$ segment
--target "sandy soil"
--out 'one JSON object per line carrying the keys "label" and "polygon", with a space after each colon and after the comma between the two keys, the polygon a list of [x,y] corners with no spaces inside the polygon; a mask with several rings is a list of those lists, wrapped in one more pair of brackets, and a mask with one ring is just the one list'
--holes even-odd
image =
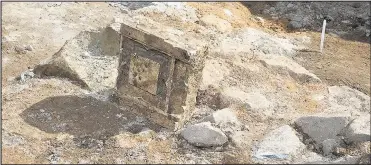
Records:
{"label": "sandy soil", "polygon": [[312,38],[312,41],[307,51],[298,52],[296,56],[294,57],[298,63],[314,73],[323,81],[330,85],[346,85],[358,90],[370,96],[370,49],[370,45],[371,44],[346,40],[330,35],[326,35],[323,54],[319,53],[320,33],[304,33]]}

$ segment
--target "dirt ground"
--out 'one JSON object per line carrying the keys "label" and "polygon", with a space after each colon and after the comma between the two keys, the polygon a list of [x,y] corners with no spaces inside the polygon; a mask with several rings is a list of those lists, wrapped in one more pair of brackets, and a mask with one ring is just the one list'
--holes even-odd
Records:
{"label": "dirt ground", "polygon": [[371,44],[341,39],[330,35],[326,35],[323,54],[319,52],[320,34],[318,33],[306,33],[306,35],[310,36],[312,40],[308,50],[300,51],[297,54],[294,58],[298,63],[315,74],[324,82],[330,85],[345,85],[358,90],[370,96],[370,49],[371,51],[370,45]]}
{"label": "dirt ground", "polygon": [[[119,17],[122,11],[103,2],[91,3],[80,2],[42,3],[24,2],[20,3],[4,2],[2,6],[2,111],[3,127],[13,138],[19,136],[24,138],[19,142],[13,141],[7,146],[2,148],[2,157],[3,163],[48,163],[52,162],[67,163],[84,163],[84,159],[88,159],[92,162],[109,163],[142,163],[146,161],[150,163],[168,163],[185,162],[186,158],[180,159],[179,155],[193,155],[200,161],[202,156],[209,156],[222,157],[223,163],[245,163],[250,161],[248,151],[235,153],[230,150],[223,153],[202,151],[197,155],[187,154],[191,151],[180,150],[174,153],[171,149],[178,147],[168,137],[163,138],[157,127],[147,126],[156,131],[156,137],[150,137],[155,140],[148,141],[147,135],[138,134],[141,130],[134,124],[144,123],[131,113],[119,110],[113,106],[92,98],[76,98],[88,92],[64,79],[52,79],[40,80],[34,79],[24,84],[16,84],[12,79],[18,76],[28,68],[32,68],[58,51],[65,42],[76,35],[81,31],[108,25],[114,17]],[[308,36],[312,41],[307,45],[308,49],[298,51],[293,57],[298,63],[316,75],[324,82],[330,85],[347,85],[370,95],[370,44],[346,40],[332,35],[326,35],[325,47],[323,55],[318,52],[320,33],[312,32],[288,32],[285,27],[285,22],[268,20],[262,21],[251,13],[245,6],[239,3],[199,3],[193,2],[188,4],[198,10],[201,16],[212,13],[230,22],[234,28],[252,27],[271,33],[277,33],[283,36]],[[294,98],[288,93],[283,98],[298,102],[296,109],[303,110],[296,113],[313,113],[319,108],[318,103],[308,99],[303,101],[302,97]],[[232,73],[237,73],[229,77],[242,85],[252,83],[249,77],[239,78],[245,76],[248,69],[233,66]],[[255,122],[256,118],[241,113],[240,120],[253,121],[252,131],[263,134],[268,126],[260,122]],[[291,92],[304,97],[307,93],[299,91],[299,85],[291,79],[286,81],[281,87]],[[16,46],[32,45],[33,50],[25,53],[17,53]],[[226,8],[233,12],[234,17],[229,17],[221,12]],[[252,76],[261,80],[272,78],[266,75],[256,75]],[[101,108],[110,107],[110,113],[101,113]],[[313,85],[306,88],[322,89],[322,85]],[[174,26],[195,26],[174,22]],[[40,107],[48,107],[47,113],[39,111]],[[105,130],[108,137],[101,137],[102,132],[95,130]],[[269,90],[281,90],[280,85],[276,85]],[[80,119],[70,118],[70,113],[75,113]],[[277,79],[270,79],[267,83],[278,83]],[[250,139],[248,143],[253,143],[260,135]],[[267,121],[274,126],[278,121]],[[60,116],[59,120],[55,117],[51,119],[47,116]],[[64,105],[69,105],[67,109],[59,108]],[[92,115],[88,109],[99,116]],[[119,131],[127,131],[123,135]],[[218,61],[223,64],[229,62]],[[127,120],[120,116],[127,116]],[[171,19],[167,24],[172,24]],[[216,159],[214,163],[220,163]],[[256,64],[245,64],[251,66]],[[183,29],[193,29],[187,27]]]}

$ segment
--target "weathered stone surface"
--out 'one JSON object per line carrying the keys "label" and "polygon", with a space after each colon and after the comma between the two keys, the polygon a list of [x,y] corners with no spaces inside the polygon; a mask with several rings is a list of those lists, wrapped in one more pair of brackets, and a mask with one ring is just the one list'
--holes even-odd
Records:
{"label": "weathered stone surface", "polygon": [[362,158],[359,159],[357,163],[360,164],[371,164],[371,154],[366,154],[360,157]]}
{"label": "weathered stone surface", "polygon": [[300,156],[299,156],[296,158],[295,159],[292,163],[295,164],[306,164],[308,162],[318,162],[326,160],[326,158],[319,154],[315,152],[310,151],[308,152],[303,151],[305,152]]}
{"label": "weathered stone surface", "polygon": [[231,140],[232,144],[236,146],[237,147],[243,148],[246,147],[247,143],[246,144],[249,132],[243,131],[239,131],[235,132],[233,135],[232,133]]}
{"label": "weathered stone surface", "polygon": [[368,115],[361,116],[353,120],[342,132],[345,137],[346,141],[351,142],[359,142],[370,141],[371,139],[370,132],[370,114],[366,114]]}
{"label": "weathered stone surface", "polygon": [[272,115],[273,111],[271,111],[272,103],[262,94],[258,92],[252,92],[248,93],[244,92],[239,89],[234,87],[224,89],[221,93],[220,98],[220,102],[222,107],[227,107],[235,104],[238,105],[245,105],[247,109],[261,113],[262,113],[269,116]]}
{"label": "weathered stone surface", "polygon": [[138,56],[132,56],[130,62],[130,68],[129,79],[129,83],[155,95],[156,95],[157,89],[157,82],[160,69],[160,64],[157,62]]}
{"label": "weathered stone surface", "polygon": [[99,91],[114,88],[115,86],[117,74],[118,60],[120,40],[120,33],[110,26],[106,27],[106,28],[95,31],[84,31],[80,33],[75,37],[67,41],[61,49],[45,62],[37,66],[34,70],[35,74],[41,77],[50,76],[68,78],[93,91]]}
{"label": "weathered stone surface", "polygon": [[329,96],[330,108],[337,111],[350,111],[369,112],[370,110],[370,97],[367,95],[357,90],[351,88],[347,86],[332,86],[328,88]]}
{"label": "weathered stone surface", "polygon": [[219,129],[212,126],[210,122],[205,122],[197,124],[188,127],[183,130],[182,130],[181,134],[183,138],[187,140],[190,144],[200,147],[205,147],[220,146],[227,142],[228,139],[226,135]]}
{"label": "weathered stone surface", "polygon": [[210,26],[214,27],[219,31],[223,33],[226,32],[230,31],[232,28],[231,24],[229,22],[214,15],[206,15],[200,19],[200,24],[206,26]]}
{"label": "weathered stone surface", "polygon": [[307,117],[302,117],[296,120],[295,123],[296,127],[303,133],[313,140],[317,144],[321,144],[324,140],[331,139],[336,139],[338,134],[340,133],[343,128],[347,126],[348,122],[349,122],[347,117],[325,117],[313,116],[309,116]]}
{"label": "weathered stone surface", "polygon": [[270,107],[271,106],[271,102],[267,100],[265,96],[260,93],[247,93],[245,100],[246,99],[247,108],[254,109],[266,109]]}
{"label": "weathered stone surface", "polygon": [[206,117],[205,117],[203,121],[205,122],[210,121],[208,122],[214,123],[224,132],[228,135],[232,134],[236,131],[237,131],[241,130],[242,126],[240,122],[237,118],[233,111],[229,108],[224,108],[226,109],[219,110],[210,115]]}
{"label": "weathered stone surface", "polygon": [[255,151],[254,152],[254,157],[258,159],[281,159],[279,160],[289,159],[293,156],[301,152],[305,147],[305,146],[296,135],[294,129],[287,125],[285,125],[278,128],[267,134],[264,138],[257,146]]}
{"label": "weathered stone surface", "polygon": [[25,139],[22,137],[18,135],[13,134],[6,131],[3,131],[2,140],[2,145],[5,147],[10,147],[23,144],[25,143]]}
{"label": "weathered stone surface", "polygon": [[338,160],[332,161],[329,160],[325,161],[317,161],[303,163],[306,164],[357,164],[357,159],[359,158],[355,157],[350,157],[346,158],[339,158]]}
{"label": "weathered stone surface", "polygon": [[267,58],[265,58],[265,57],[260,60],[264,66],[282,72],[282,70],[288,71],[289,75],[295,79],[299,81],[304,83],[311,82],[321,82],[321,81],[318,77],[301,66],[292,60],[286,57],[282,56],[271,56]]}
{"label": "weathered stone surface", "polygon": [[295,49],[301,48],[293,43],[290,39],[286,39],[275,36],[257,29],[251,28],[245,28],[233,32],[227,36],[221,36],[218,38],[219,42],[213,49],[211,49],[212,53],[218,55],[222,56],[224,58],[231,58],[230,54],[254,57],[258,56],[258,58],[263,57],[268,55],[279,56],[290,56],[295,54]]}
{"label": "weathered stone surface", "polygon": [[200,84],[199,80],[202,75],[202,69],[204,65],[204,57],[207,53],[206,47],[195,47],[177,42],[177,43],[170,39],[166,40],[156,35],[137,27],[135,28],[130,24],[121,24],[121,31],[122,36],[121,41],[121,50],[119,70],[117,81],[118,96],[121,98],[120,104],[127,104],[122,100],[129,100],[138,104],[142,105],[138,113],[148,116],[152,120],[158,123],[162,123],[163,126],[173,129],[178,129],[182,127],[183,122],[190,118],[195,106],[197,91]]}
{"label": "weathered stone surface", "polygon": [[218,87],[224,79],[228,77],[231,71],[230,70],[231,68],[226,64],[219,60],[215,59],[207,59],[205,62],[205,66],[203,70],[202,81],[200,88],[201,90],[205,90],[209,88],[210,86],[214,86]]}
{"label": "weathered stone surface", "polygon": [[216,111],[217,110],[229,107],[229,105],[223,105],[221,100],[221,96],[220,89],[211,85],[206,89],[199,89],[197,93],[196,102],[197,105],[201,105],[206,106]]}
{"label": "weathered stone surface", "polygon": [[341,145],[341,140],[339,139],[328,139],[324,140],[321,144],[321,148],[322,148],[323,155],[327,156],[331,154],[332,154],[332,153],[335,149]]}
{"label": "weathered stone surface", "polygon": [[246,93],[237,88],[231,87],[232,88],[227,88],[222,91],[222,100],[221,100],[224,104],[243,103],[249,108],[254,109],[261,109],[268,108],[271,106],[271,102],[266,99],[265,96],[260,93]]}
{"label": "weathered stone surface", "polygon": [[192,23],[198,20],[197,13],[196,9],[190,6],[186,5],[186,2],[152,2],[152,5],[136,10],[133,12],[139,15],[153,14],[157,14],[156,18],[159,17],[164,17],[173,20],[178,20],[182,22],[192,22]]}
{"label": "weathered stone surface", "polygon": [[339,158],[333,161],[328,162],[327,164],[356,164],[360,157],[358,156],[346,156]]}

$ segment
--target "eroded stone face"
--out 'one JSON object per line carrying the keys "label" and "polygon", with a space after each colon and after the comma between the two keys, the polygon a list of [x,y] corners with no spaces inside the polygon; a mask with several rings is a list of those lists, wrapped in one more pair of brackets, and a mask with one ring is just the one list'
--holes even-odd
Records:
{"label": "eroded stone face", "polygon": [[157,85],[158,77],[160,69],[160,64],[154,61],[144,57],[138,56],[134,53],[131,57],[130,61],[129,78],[129,83],[154,95],[156,95],[157,89]]}
{"label": "eroded stone face", "polygon": [[117,87],[124,96],[131,97],[140,98],[148,104],[156,107],[166,113],[166,95],[168,90],[166,82],[169,78],[170,68],[170,57],[168,57],[164,54],[156,50],[146,48],[144,45],[129,38],[122,36],[122,50],[120,64],[120,68]]}
{"label": "eroded stone face", "polygon": [[169,111],[170,113],[175,114],[182,114],[184,111],[182,107],[185,103],[185,99],[187,95],[188,74],[187,73],[187,65],[182,62],[177,60],[175,63],[175,65],[173,77],[172,91],[170,96]]}
{"label": "eroded stone face", "polygon": [[194,108],[196,93],[199,86],[202,68],[204,68],[199,66],[202,65],[202,60],[190,60],[189,51],[176,47],[166,42],[161,38],[144,32],[126,25],[122,25],[121,30],[121,51],[119,65],[119,75],[117,79],[117,87],[119,96],[121,100],[120,104],[125,105],[134,103],[141,107],[135,110],[160,124],[166,127],[175,128],[181,125],[176,126],[175,122],[182,123],[189,118]]}

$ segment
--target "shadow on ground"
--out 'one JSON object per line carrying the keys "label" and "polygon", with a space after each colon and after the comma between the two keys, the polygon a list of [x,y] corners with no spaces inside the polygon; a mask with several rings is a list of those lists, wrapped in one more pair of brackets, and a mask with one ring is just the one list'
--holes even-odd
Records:
{"label": "shadow on ground", "polygon": [[88,136],[92,138],[101,139],[102,137],[107,138],[118,134],[121,132],[127,132],[136,133],[141,132],[145,127],[157,132],[162,128],[161,127],[151,122],[128,111],[118,108],[115,104],[98,100],[92,97],[62,96],[58,96],[56,97],[51,97],[43,100],[33,105],[21,113],[21,116],[25,122],[48,133],[58,133],[63,132],[76,136],[74,137]]}

